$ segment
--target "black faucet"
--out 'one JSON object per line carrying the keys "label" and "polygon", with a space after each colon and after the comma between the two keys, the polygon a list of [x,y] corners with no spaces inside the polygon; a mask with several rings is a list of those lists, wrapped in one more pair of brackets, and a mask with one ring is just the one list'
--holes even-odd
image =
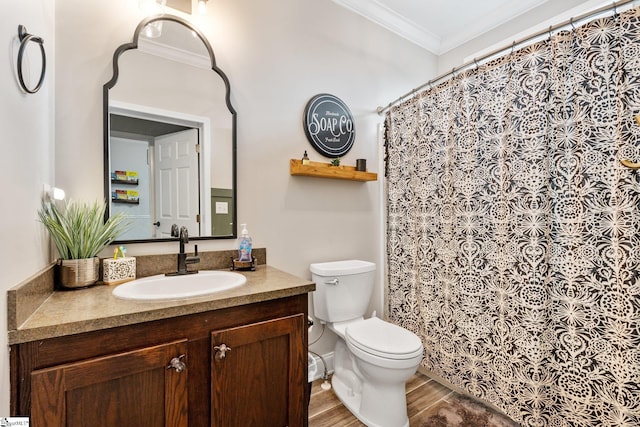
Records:
{"label": "black faucet", "polygon": [[177,256],[177,271],[170,273],[166,273],[167,276],[183,275],[190,274],[195,274],[199,272],[196,270],[187,270],[187,265],[192,264],[199,263],[200,259],[198,253],[197,245],[195,245],[195,252],[193,256],[188,256],[185,252],[185,244],[189,242],[188,229],[184,226],[180,228],[179,235],[179,252]]}

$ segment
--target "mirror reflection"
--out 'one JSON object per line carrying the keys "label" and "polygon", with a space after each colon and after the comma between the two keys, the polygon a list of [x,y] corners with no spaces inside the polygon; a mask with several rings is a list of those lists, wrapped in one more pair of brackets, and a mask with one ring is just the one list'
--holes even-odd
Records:
{"label": "mirror reflection", "polygon": [[120,237],[120,241],[151,241],[171,238],[172,225],[186,226],[192,238],[216,238],[235,237],[235,113],[229,101],[229,85],[226,76],[216,66],[211,47],[201,33],[181,18],[164,15],[144,20],[136,30],[133,43],[121,46],[114,55],[114,77],[105,86],[105,195],[110,201],[109,213],[126,212],[133,225],[128,233]]}

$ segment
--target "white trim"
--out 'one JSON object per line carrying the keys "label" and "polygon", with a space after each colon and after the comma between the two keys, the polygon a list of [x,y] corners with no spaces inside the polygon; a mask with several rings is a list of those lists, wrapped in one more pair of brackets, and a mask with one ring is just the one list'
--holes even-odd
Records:
{"label": "white trim", "polygon": [[409,19],[376,0],[332,0],[336,3],[356,13],[436,55],[441,55],[511,20],[549,1],[545,0],[529,1],[525,3],[513,2],[513,6],[508,9],[499,9],[493,12],[491,20],[476,20],[475,24],[467,26],[464,30],[452,36],[441,37]]}
{"label": "white trim", "polygon": [[200,68],[207,69],[211,69],[212,65],[210,57],[208,55],[200,55],[196,53],[158,42],[152,39],[140,37],[138,44],[138,49],[143,52],[170,60]]}
{"label": "white trim", "polygon": [[433,53],[440,53],[442,40],[438,36],[375,0],[332,0],[336,3],[362,16],[396,34],[425,49]]}
{"label": "white trim", "polygon": [[[311,367],[312,363],[317,369],[312,373],[310,368],[308,374],[308,381],[311,382],[322,378],[324,373],[324,368],[323,363],[321,359],[315,355],[308,353],[308,354],[313,360],[310,365]],[[328,374],[333,373],[334,369],[334,352],[330,352],[322,355],[322,359],[323,358],[327,364],[327,370]]]}
{"label": "white trim", "polygon": [[211,141],[211,130],[210,119],[207,117],[194,115],[135,104],[118,101],[110,101],[109,112],[137,118],[162,121],[167,123],[191,127],[199,129],[199,133],[201,178],[199,183],[201,224],[200,222],[201,236],[212,236],[211,225],[211,165],[210,144],[206,144],[207,141]]}
{"label": "white trim", "polygon": [[475,24],[467,26],[464,30],[452,36],[446,37],[440,46],[438,54],[441,55],[474,39],[490,31],[499,27],[507,22],[516,18],[540,6],[549,0],[539,0],[535,2],[527,2],[526,4],[517,2],[511,2],[510,8],[500,8],[493,11],[491,19],[487,21],[480,20],[476,20]]}

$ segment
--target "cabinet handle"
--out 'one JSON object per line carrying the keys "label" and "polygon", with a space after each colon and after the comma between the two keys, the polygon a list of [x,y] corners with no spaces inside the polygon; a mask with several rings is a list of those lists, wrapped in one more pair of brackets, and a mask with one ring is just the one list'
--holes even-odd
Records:
{"label": "cabinet handle", "polygon": [[226,352],[231,351],[231,348],[226,345],[224,343],[219,346],[215,346],[214,349],[216,351],[215,358],[216,361],[220,361],[226,357]]}
{"label": "cabinet handle", "polygon": [[185,370],[186,368],[186,364],[181,360],[185,357],[184,353],[183,355],[178,356],[171,359],[168,366],[167,365],[167,369],[174,369],[179,373]]}

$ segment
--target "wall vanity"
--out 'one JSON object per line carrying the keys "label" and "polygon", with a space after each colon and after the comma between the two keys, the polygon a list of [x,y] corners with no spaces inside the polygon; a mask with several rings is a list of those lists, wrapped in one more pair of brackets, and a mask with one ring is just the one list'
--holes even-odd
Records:
{"label": "wall vanity", "polygon": [[200,297],[175,301],[142,302],[117,299],[112,294],[113,286],[100,285],[76,291],[54,291],[43,295],[41,289],[48,286],[50,269],[9,291],[9,335],[11,370],[11,416],[30,416],[31,426],[112,426],[116,425],[173,426],[304,426],[307,422],[306,386],[307,382],[307,294],[316,288],[312,283],[263,264],[254,271],[243,272],[248,282],[240,287]]}

